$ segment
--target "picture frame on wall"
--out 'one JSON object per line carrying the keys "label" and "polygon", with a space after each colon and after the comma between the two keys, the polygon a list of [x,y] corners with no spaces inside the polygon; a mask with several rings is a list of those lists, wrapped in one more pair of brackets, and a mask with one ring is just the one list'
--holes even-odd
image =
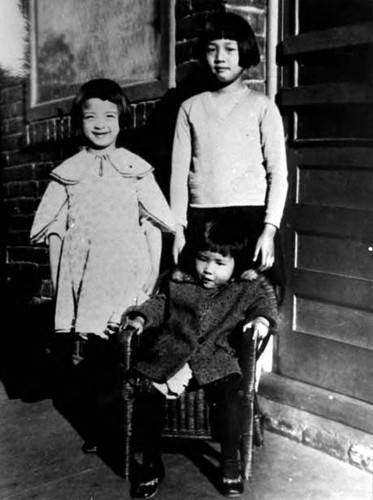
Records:
{"label": "picture frame on wall", "polygon": [[161,97],[174,82],[174,59],[173,55],[174,39],[174,1],[152,0],[108,0],[101,2],[94,0],[63,0],[29,0],[30,17],[30,54],[31,68],[28,86],[28,117],[32,120],[41,119],[68,113],[77,90],[84,82],[94,78],[109,78],[118,82],[124,89],[131,102]]}

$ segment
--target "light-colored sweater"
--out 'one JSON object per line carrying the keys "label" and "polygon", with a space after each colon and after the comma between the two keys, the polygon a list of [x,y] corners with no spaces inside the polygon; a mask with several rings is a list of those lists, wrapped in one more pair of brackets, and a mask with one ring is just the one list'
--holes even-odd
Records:
{"label": "light-colored sweater", "polygon": [[238,97],[234,107],[222,115],[216,107],[211,92],[206,92],[192,97],[182,103],[177,120],[173,145],[171,187],[171,207],[177,224],[187,225],[187,206],[199,208],[238,206],[266,206],[265,222],[280,226],[287,193],[287,171],[285,145],[282,118],[276,105],[266,96],[246,88]]}

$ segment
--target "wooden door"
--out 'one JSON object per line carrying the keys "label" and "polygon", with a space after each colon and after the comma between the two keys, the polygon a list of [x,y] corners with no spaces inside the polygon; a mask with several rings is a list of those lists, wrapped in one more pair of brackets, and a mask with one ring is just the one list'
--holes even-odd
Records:
{"label": "wooden door", "polygon": [[278,103],[284,115],[288,137],[288,151],[290,190],[284,226],[289,284],[283,311],[284,325],[278,341],[277,370],[282,375],[373,404],[373,0],[282,0],[282,41],[279,47],[279,59],[281,76]]}

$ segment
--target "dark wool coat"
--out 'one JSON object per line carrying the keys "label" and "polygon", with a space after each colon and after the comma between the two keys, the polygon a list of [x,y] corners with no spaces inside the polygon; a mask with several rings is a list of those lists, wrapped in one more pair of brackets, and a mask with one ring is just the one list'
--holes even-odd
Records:
{"label": "dark wool coat", "polygon": [[204,289],[194,277],[176,269],[161,285],[159,292],[155,294],[141,306],[132,308],[127,313],[137,313],[145,318],[145,330],[141,337],[140,347],[134,369],[158,382],[165,382],[188,362],[199,385],[204,385],[232,374],[242,375],[236,353],[233,347],[236,336],[240,333],[239,326],[261,316],[268,319],[272,327],[276,326],[277,316],[277,303],[273,289],[265,277],[252,270],[246,271],[241,277],[215,289]]}

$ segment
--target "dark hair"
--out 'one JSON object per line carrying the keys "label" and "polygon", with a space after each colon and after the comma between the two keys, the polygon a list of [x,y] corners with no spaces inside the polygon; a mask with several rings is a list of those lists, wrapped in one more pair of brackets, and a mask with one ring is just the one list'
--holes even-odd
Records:
{"label": "dark hair", "polygon": [[109,101],[117,105],[119,112],[119,126],[121,130],[129,126],[131,122],[131,115],[129,103],[119,84],[109,79],[100,78],[91,80],[81,86],[73,102],[71,113],[72,126],[76,132],[81,133],[82,129],[83,106],[86,101],[92,98],[98,98],[104,101]]}
{"label": "dark hair", "polygon": [[249,23],[242,17],[236,14],[230,13],[219,13],[210,15],[206,22],[204,32],[200,38],[196,48],[198,58],[201,62],[205,62],[207,44],[213,40],[227,39],[236,41],[238,45],[239,57],[239,65],[243,68],[248,68],[252,66],[256,66],[260,61],[260,54],[255,35]]}
{"label": "dark hair", "polygon": [[203,221],[201,224],[187,230],[186,238],[186,244],[180,257],[180,266],[189,273],[195,273],[195,259],[198,253],[202,251],[209,251],[218,253],[225,256],[230,256],[234,258],[235,264],[233,276],[240,276],[244,270],[248,268],[249,264],[248,242],[244,231],[244,227],[241,221],[234,221],[225,215],[221,215]]}

